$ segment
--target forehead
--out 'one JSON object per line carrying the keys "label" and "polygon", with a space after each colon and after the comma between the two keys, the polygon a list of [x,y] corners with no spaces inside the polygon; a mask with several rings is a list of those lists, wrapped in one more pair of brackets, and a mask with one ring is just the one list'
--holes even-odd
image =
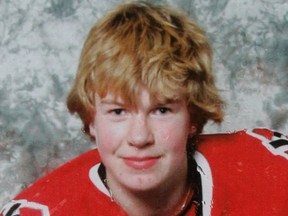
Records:
{"label": "forehead", "polygon": [[107,103],[118,103],[125,104],[134,105],[141,103],[148,103],[146,102],[153,103],[160,103],[160,104],[173,102],[183,100],[183,97],[179,94],[178,93],[162,94],[160,90],[155,93],[149,90],[146,86],[142,85],[142,86],[136,89],[132,92],[130,94],[124,91],[112,89],[108,90],[103,94],[96,94],[97,96],[96,97],[99,101]]}

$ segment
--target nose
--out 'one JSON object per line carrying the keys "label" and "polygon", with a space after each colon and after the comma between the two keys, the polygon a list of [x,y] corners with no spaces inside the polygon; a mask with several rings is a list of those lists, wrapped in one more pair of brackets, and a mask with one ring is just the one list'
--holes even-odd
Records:
{"label": "nose", "polygon": [[135,115],[131,120],[130,125],[130,129],[128,133],[128,144],[135,147],[140,148],[150,145],[154,143],[154,139],[153,132],[146,116],[138,114],[140,115]]}

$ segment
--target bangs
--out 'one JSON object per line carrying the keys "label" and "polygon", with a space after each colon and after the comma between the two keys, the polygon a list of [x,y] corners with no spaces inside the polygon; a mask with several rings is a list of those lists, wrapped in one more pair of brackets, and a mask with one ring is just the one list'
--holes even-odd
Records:
{"label": "bangs", "polygon": [[119,97],[126,103],[130,105],[135,106],[138,99],[139,92],[144,88],[149,92],[151,99],[161,103],[164,103],[168,101],[183,100],[187,99],[187,91],[185,87],[185,78],[181,77],[175,77],[170,70],[166,69],[161,65],[157,64],[149,67],[149,70],[139,68],[137,69],[130,66],[130,70],[122,65],[117,65],[120,67],[113,68],[113,72],[101,71],[97,71],[97,78],[92,85],[94,88],[94,92],[98,94],[102,98],[109,94],[114,95],[115,99]]}

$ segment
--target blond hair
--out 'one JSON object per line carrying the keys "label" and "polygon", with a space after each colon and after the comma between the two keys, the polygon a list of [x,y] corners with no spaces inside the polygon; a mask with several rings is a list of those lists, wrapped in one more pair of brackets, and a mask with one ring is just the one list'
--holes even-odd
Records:
{"label": "blond hair", "polygon": [[81,54],[80,61],[76,78],[67,100],[67,107],[71,113],[78,113],[83,123],[85,131],[89,134],[89,124],[93,121],[95,113],[95,92],[102,97],[111,91],[130,103],[136,102],[138,87],[145,84],[152,96],[160,96],[169,99],[175,97],[175,92],[187,101],[191,113],[191,117],[197,124],[198,133],[202,131],[204,125],[209,119],[221,123],[223,116],[222,101],[215,86],[211,65],[212,61],[212,51],[204,31],[181,12],[164,6],[158,6],[142,2],[120,5],[96,23],[90,31],[86,40]]}

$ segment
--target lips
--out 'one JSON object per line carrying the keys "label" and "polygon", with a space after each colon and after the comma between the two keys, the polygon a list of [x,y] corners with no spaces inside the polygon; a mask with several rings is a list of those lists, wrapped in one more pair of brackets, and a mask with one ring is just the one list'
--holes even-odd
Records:
{"label": "lips", "polygon": [[160,158],[161,157],[124,157],[123,160],[126,165],[134,169],[141,170],[148,169],[155,165]]}

